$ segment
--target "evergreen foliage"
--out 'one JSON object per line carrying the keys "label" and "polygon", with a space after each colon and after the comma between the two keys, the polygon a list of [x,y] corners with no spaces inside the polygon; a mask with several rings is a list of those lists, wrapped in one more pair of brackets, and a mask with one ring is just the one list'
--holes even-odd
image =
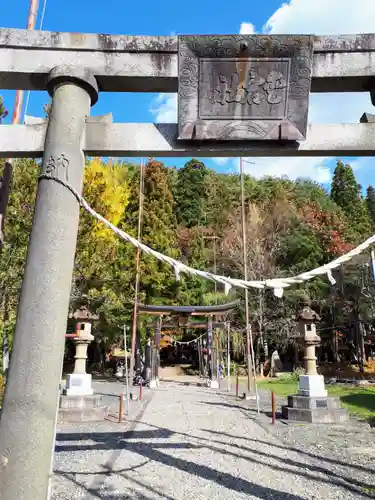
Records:
{"label": "evergreen foliage", "polygon": [[372,222],[373,228],[375,225],[375,191],[374,187],[370,185],[367,189],[366,203],[369,216]]}
{"label": "evergreen foliage", "polygon": [[8,115],[8,112],[4,104],[3,99],[0,95],[0,124],[1,124],[3,119]]}
{"label": "evergreen foliage", "polygon": [[[249,279],[262,279],[287,276],[309,270],[345,253],[370,233],[375,221],[375,189],[369,186],[365,201],[351,167],[339,161],[334,173],[330,194],[315,182],[268,178],[259,180],[246,176],[245,181]],[[168,168],[159,161],[150,161],[145,167],[142,241],[154,249],[201,269],[212,270],[215,252],[218,274],[242,277],[243,263],[239,176],[215,173],[201,162],[192,158],[180,171]],[[122,334],[118,325],[130,324],[134,297],[135,265],[135,248],[121,240],[82,210],[80,221],[70,308],[85,304],[100,317],[94,333],[110,344]],[[276,299],[270,291],[250,290],[250,307],[254,337],[275,346],[286,345],[295,325],[294,315],[301,295],[308,291],[322,317],[322,325],[328,328],[339,321],[349,325],[355,310],[359,308],[366,321],[373,322],[375,312],[371,300],[363,298],[363,288],[372,290],[372,282],[364,255],[340,271],[337,287],[332,287],[325,277],[286,289],[283,299]],[[34,160],[19,160],[14,163],[14,175],[5,229],[5,244],[0,260],[0,333],[7,332],[11,341],[14,330],[17,306],[32,221],[39,166]],[[139,165],[127,163],[105,163],[97,158],[87,162],[84,181],[84,196],[92,207],[116,225],[136,237],[138,220]],[[176,281],[173,269],[144,254],[141,261],[140,301],[148,303],[201,304],[220,302],[242,296],[241,290],[232,290],[230,298],[223,295],[224,287],[219,284],[215,293],[214,283],[183,275]],[[243,337],[243,304],[232,319],[237,332],[236,349],[242,353],[240,341]],[[147,326],[142,318],[141,327]]]}
{"label": "evergreen foliage", "polygon": [[365,203],[361,195],[361,187],[357,182],[352,167],[339,160],[337,163],[332,180],[331,195],[332,200],[339,206],[340,206],[352,224],[354,234],[362,238],[371,234],[371,220]]}
{"label": "evergreen foliage", "polygon": [[187,228],[204,225],[205,221],[205,214],[204,212],[207,193],[206,184],[207,169],[201,161],[193,159],[186,163],[184,167],[178,171],[177,177],[176,194],[176,208],[177,220],[179,224]]}

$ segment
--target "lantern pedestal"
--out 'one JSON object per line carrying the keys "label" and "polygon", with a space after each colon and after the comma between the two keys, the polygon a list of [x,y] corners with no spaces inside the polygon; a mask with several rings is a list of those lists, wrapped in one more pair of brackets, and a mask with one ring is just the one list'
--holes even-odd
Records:
{"label": "lantern pedestal", "polygon": [[91,374],[83,373],[73,373],[68,375],[67,374],[66,388],[65,392],[67,396],[89,396],[93,395],[93,390],[91,385],[92,381],[92,377]]}
{"label": "lantern pedestal", "polygon": [[77,395],[70,396],[65,394],[60,396],[58,419],[59,423],[72,422],[85,422],[104,421],[108,414],[108,406],[103,404],[102,396],[97,394],[81,396]]}
{"label": "lantern pedestal", "polygon": [[293,422],[318,423],[328,423],[347,422],[349,419],[347,409],[342,409],[339,397],[328,397],[324,382],[324,376],[317,374],[317,368],[315,350],[320,343],[320,338],[316,332],[315,321],[320,319],[318,315],[313,311],[309,305],[309,301],[306,301],[302,310],[298,318],[301,337],[304,338],[306,375],[299,376],[299,387],[298,394],[294,395],[288,396],[288,404],[282,407],[282,417]]}
{"label": "lantern pedestal", "polygon": [[282,407],[282,417],[292,422],[317,423],[327,423],[325,424],[347,422],[349,418],[347,409],[341,408],[340,398],[336,397],[311,397],[298,395],[288,396],[288,405]]}
{"label": "lantern pedestal", "polygon": [[314,375],[302,375],[299,379],[299,387],[298,394],[294,395],[288,396],[288,402],[287,406],[282,407],[282,417],[293,422],[318,423],[338,423],[347,422],[349,418],[347,409],[341,408],[340,397],[328,397],[324,382],[324,376],[316,374]]}
{"label": "lantern pedestal", "polygon": [[327,392],[325,388],[324,379],[323,375],[301,375],[299,378],[299,386],[298,395],[302,396],[323,398],[327,396]]}

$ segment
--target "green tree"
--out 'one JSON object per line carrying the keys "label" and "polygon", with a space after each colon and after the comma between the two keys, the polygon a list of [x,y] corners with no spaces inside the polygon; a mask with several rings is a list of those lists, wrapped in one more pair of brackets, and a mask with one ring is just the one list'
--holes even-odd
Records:
{"label": "green tree", "polygon": [[371,233],[371,220],[367,211],[366,206],[361,194],[361,187],[357,182],[352,167],[339,160],[337,163],[332,180],[331,193],[331,198],[337,205],[341,207],[344,212],[349,219],[354,233],[360,238],[367,236]]}
{"label": "green tree", "polygon": [[38,173],[38,166],[34,160],[23,159],[14,162],[13,176],[7,212],[7,222],[5,230],[5,237],[0,262],[0,334],[7,333],[11,346],[16,317],[16,313],[26,257],[30,230],[32,225]]}
{"label": "green tree", "polygon": [[[131,278],[123,258],[122,248],[128,245],[113,232],[96,219],[86,212],[82,212],[80,218],[71,301],[72,310],[83,303],[89,306],[92,311],[100,315],[99,329],[107,336],[118,333],[117,327],[129,319],[131,299],[126,292]],[[128,182],[126,165],[120,164],[115,166],[107,164],[97,158],[86,163],[83,194],[91,207],[116,226],[120,226],[123,220],[129,200],[130,191]]]}
{"label": "green tree", "polygon": [[346,213],[351,214],[351,210],[353,209],[353,205],[357,204],[359,196],[359,186],[357,182],[353,171],[350,165],[345,164],[340,160],[339,160],[334,171],[331,189],[331,197],[334,202],[341,207]]}
{"label": "green tree", "polygon": [[[144,203],[142,237],[142,241],[153,249],[172,257],[179,257],[176,232],[177,226],[174,199],[172,191],[172,172],[159,161],[151,161],[145,166],[144,191]],[[143,253],[141,265],[141,290],[145,292],[147,302],[168,300],[175,299],[176,288],[173,272],[169,266]]]}
{"label": "green tree", "polygon": [[181,225],[188,228],[202,225],[204,222],[204,212],[206,196],[207,196],[206,185],[207,168],[200,160],[193,159],[186,163],[184,167],[178,171],[177,177],[176,194],[176,204],[177,222]]}
{"label": "green tree", "polygon": [[5,107],[2,96],[0,96],[0,124],[1,124],[3,119],[8,115],[8,112],[6,108]]}
{"label": "green tree", "polygon": [[373,226],[375,225],[375,190],[373,186],[369,185],[367,189],[366,203],[367,207],[368,213],[372,222]]}

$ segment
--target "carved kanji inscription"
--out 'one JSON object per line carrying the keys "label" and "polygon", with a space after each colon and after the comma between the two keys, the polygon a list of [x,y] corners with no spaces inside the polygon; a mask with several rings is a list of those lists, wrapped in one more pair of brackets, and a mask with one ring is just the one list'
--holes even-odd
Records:
{"label": "carved kanji inscription", "polygon": [[289,60],[270,59],[266,60],[256,59],[200,59],[199,101],[199,119],[207,118],[224,119],[282,119],[287,117],[287,92],[289,81]]}
{"label": "carved kanji inscription", "polygon": [[249,140],[298,141],[306,139],[309,97],[311,82],[313,47],[313,38],[309,36],[284,35],[280,36],[260,35],[212,35],[207,36],[179,36],[179,94],[178,98],[179,140]]}

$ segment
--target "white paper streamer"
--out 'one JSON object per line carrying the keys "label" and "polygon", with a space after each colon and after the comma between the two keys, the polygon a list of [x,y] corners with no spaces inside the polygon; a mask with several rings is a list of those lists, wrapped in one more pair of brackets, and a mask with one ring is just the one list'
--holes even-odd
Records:
{"label": "white paper streamer", "polygon": [[346,254],[341,256],[326,264],[315,269],[287,278],[279,278],[262,281],[248,281],[216,275],[212,273],[195,269],[188,266],[174,259],[152,249],[134,238],[112,224],[90,207],[86,200],[71,186],[67,182],[55,177],[47,175],[42,175],[39,179],[49,179],[57,182],[69,189],[79,202],[82,207],[89,213],[118,235],[122,239],[129,242],[134,246],[157,259],[170,265],[175,268],[176,277],[182,272],[220,283],[231,287],[244,288],[250,287],[262,289],[267,288],[272,288],[276,297],[282,297],[284,288],[294,284],[299,284],[319,276],[327,275],[329,280],[334,279],[332,275],[331,270],[336,268],[349,261],[370,247],[375,241],[375,234],[364,242]]}
{"label": "white paper streamer", "polygon": [[331,271],[328,271],[327,274],[328,279],[331,284],[332,285],[336,284],[336,281]]}

